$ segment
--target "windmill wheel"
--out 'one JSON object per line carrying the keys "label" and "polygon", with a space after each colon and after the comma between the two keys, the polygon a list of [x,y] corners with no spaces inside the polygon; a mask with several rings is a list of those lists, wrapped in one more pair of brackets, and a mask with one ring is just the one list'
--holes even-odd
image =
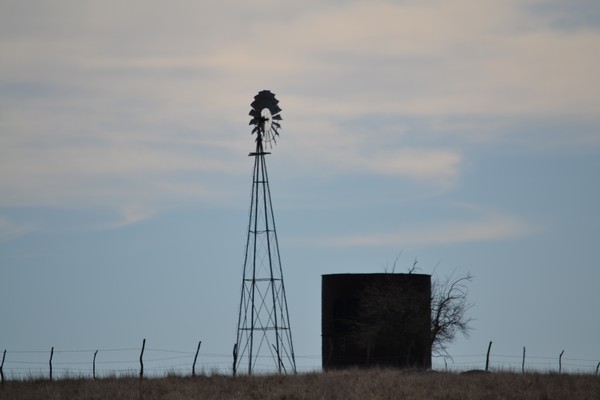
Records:
{"label": "windmill wheel", "polygon": [[252,109],[249,114],[252,118],[249,123],[249,125],[254,125],[252,132],[257,134],[257,142],[276,143],[276,139],[279,135],[278,131],[281,127],[280,122],[282,119],[280,114],[282,110],[278,105],[279,101],[276,99],[274,94],[268,90],[263,90],[258,93],[251,104]]}

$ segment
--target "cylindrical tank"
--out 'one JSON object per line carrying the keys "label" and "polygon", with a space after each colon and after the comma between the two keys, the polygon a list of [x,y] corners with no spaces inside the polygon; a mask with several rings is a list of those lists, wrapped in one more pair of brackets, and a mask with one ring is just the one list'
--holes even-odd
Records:
{"label": "cylindrical tank", "polygon": [[335,274],[322,276],[322,364],[324,369],[341,368],[353,366],[391,366],[405,368],[431,368],[431,276],[423,274],[399,274],[381,273],[379,274]]}

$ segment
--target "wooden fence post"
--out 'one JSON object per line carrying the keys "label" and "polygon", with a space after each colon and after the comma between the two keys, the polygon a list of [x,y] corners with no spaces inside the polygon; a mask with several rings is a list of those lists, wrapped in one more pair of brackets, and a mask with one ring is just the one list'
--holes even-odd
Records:
{"label": "wooden fence post", "polygon": [[6,353],[6,348],[3,353],[2,361],[0,365],[0,371],[1,383],[4,384],[4,378],[3,367],[5,359]]}
{"label": "wooden fence post", "polygon": [[54,349],[54,347],[52,347],[51,350],[49,362],[49,378],[51,382],[53,380],[52,371],[52,361]]}
{"label": "wooden fence post", "polygon": [[236,376],[236,370],[238,351],[238,345],[239,344],[235,343],[233,349],[233,376]]}
{"label": "wooden fence post", "polygon": [[143,373],[144,369],[143,362],[143,355],[145,347],[146,340],[144,337],[143,342],[140,357],[139,359],[140,363],[140,380],[143,379]]}
{"label": "wooden fence post", "polygon": [[526,349],[524,345],[523,350],[522,367],[522,372],[524,375],[525,371],[524,367],[525,365],[525,361]]}
{"label": "wooden fence post", "polygon": [[192,376],[195,377],[195,368],[198,355],[201,345],[202,342],[200,340],[197,347],[197,350],[195,354],[192,371]]}
{"label": "wooden fence post", "polygon": [[596,375],[598,375],[599,370],[600,366],[600,362],[599,361],[596,367]]}
{"label": "wooden fence post", "polygon": [[559,356],[559,374],[561,374],[562,370],[562,357],[564,353],[564,350],[562,350]]}
{"label": "wooden fence post", "polygon": [[97,349],[94,353],[93,360],[93,379],[96,380],[96,358],[98,351]]}
{"label": "wooden fence post", "polygon": [[488,347],[486,358],[486,359],[485,371],[488,371],[489,365],[489,360],[490,354],[492,343],[492,341],[490,341]]}

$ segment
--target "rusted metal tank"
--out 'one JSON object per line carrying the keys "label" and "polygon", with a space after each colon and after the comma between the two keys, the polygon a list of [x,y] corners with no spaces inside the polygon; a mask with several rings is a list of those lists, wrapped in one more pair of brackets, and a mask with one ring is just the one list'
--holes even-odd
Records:
{"label": "rusted metal tank", "polygon": [[347,367],[390,366],[402,368],[431,368],[431,276],[423,274],[399,274],[381,273],[379,274],[335,274],[322,276],[322,365],[324,369],[343,368]]}

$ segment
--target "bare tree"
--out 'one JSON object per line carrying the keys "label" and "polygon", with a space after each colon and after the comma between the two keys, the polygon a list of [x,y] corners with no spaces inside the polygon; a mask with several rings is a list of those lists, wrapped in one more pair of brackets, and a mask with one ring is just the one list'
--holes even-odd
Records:
{"label": "bare tree", "polygon": [[473,305],[468,300],[468,285],[473,279],[469,272],[465,275],[457,278],[452,274],[443,280],[434,279],[432,282],[431,295],[431,340],[432,354],[442,355],[443,354],[447,355],[447,346],[454,341],[459,332],[467,338],[471,329],[472,318],[467,317],[467,312]]}

